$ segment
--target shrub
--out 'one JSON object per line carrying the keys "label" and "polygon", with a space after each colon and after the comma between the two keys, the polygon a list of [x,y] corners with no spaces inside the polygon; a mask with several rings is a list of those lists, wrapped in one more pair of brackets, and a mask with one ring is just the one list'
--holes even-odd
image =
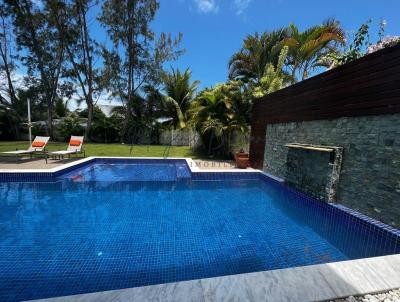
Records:
{"label": "shrub", "polygon": [[32,135],[33,137],[38,136],[47,136],[48,134],[47,125],[38,122],[38,123],[33,124],[32,129]]}
{"label": "shrub", "polygon": [[83,135],[85,130],[83,126],[82,125],[83,121],[82,120],[76,113],[73,113],[68,116],[62,119],[58,126],[58,130],[61,137],[66,141],[70,140],[71,135]]}
{"label": "shrub", "polygon": [[108,143],[113,142],[120,141],[121,137],[121,131],[123,120],[122,118],[114,114],[107,118],[103,113],[103,117],[95,116],[92,126],[91,131],[91,139],[96,142],[101,142]]}

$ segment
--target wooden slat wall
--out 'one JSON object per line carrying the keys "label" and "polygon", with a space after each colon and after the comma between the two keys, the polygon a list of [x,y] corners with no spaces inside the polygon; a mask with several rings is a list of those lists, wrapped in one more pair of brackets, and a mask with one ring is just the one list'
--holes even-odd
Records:
{"label": "wooden slat wall", "polygon": [[263,163],[265,143],[266,125],[274,123],[296,122],[358,116],[400,113],[400,45],[381,50],[345,65],[323,73],[259,99],[254,102],[252,113],[250,155],[251,164],[255,168],[262,168]]}

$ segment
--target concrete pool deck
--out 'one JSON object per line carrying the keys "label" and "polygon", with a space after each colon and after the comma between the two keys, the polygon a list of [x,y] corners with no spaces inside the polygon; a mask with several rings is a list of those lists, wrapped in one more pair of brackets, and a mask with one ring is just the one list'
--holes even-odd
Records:
{"label": "concrete pool deck", "polygon": [[[14,157],[0,157],[0,170],[28,170],[32,169],[37,170],[45,170],[54,168],[59,167],[82,160],[82,157],[75,157],[68,159],[60,160],[48,159],[47,165],[43,158],[19,158],[17,162]],[[202,170],[218,169],[219,170],[236,169],[234,161],[228,160],[215,160],[195,159],[196,166]]]}
{"label": "concrete pool deck", "polygon": [[292,268],[226,276],[164,284],[92,293],[37,300],[41,302],[70,302],[74,301],[87,302],[93,302],[164,301],[184,302],[189,301],[263,301],[288,302],[325,301],[353,295],[360,295],[385,291],[400,287],[400,255],[386,256]]}

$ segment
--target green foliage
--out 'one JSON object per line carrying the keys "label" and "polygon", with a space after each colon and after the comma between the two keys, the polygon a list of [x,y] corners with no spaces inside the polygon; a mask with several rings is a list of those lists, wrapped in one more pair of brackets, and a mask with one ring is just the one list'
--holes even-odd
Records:
{"label": "green foliage", "polygon": [[84,133],[84,128],[82,125],[83,121],[81,117],[77,114],[75,113],[71,113],[71,114],[64,118],[62,120],[58,125],[58,131],[65,141],[68,141],[72,135],[83,135]]}
{"label": "green foliage", "polygon": [[183,52],[177,48],[182,38],[181,34],[173,39],[170,34],[161,33],[157,38],[150,26],[159,7],[158,1],[154,0],[126,1],[108,0],[103,2],[101,15],[99,19],[101,23],[106,29],[113,46],[112,50],[103,49],[103,55],[105,62],[105,70],[103,79],[107,83],[107,87],[112,90],[114,95],[120,97],[125,109],[124,138],[130,140],[133,132],[140,128],[144,120],[140,118],[140,113],[137,107],[141,102],[139,95],[139,89],[145,84],[154,86],[160,83],[161,75],[163,71],[163,64],[168,61],[176,59]]}
{"label": "green foliage", "polygon": [[172,69],[172,73],[164,73],[162,78],[164,87],[166,94],[163,99],[167,115],[172,117],[173,125],[176,129],[178,125],[181,129],[186,127],[187,118],[186,113],[189,108],[199,84],[199,81],[193,81],[191,84],[191,71],[187,68],[183,74],[177,69]]}
{"label": "green foliage", "polygon": [[[98,106],[94,106],[93,111],[93,119],[96,120],[101,119],[105,117],[105,115],[102,110]],[[88,110],[86,107],[85,109],[78,112],[78,115],[83,118],[87,118],[88,116]]]}
{"label": "green foliage", "polygon": [[10,102],[3,99],[0,94],[0,139],[4,140],[5,139],[15,139],[18,135],[20,131],[20,121],[21,117],[17,109],[19,109],[19,99],[14,99],[14,102]]}
{"label": "green foliage", "polygon": [[370,44],[369,27],[370,29],[371,18],[368,21],[362,24],[355,35],[353,40],[351,44],[349,45],[348,49],[341,54],[332,54],[331,58],[334,66],[342,65],[357,59],[365,55],[365,50]]}
{"label": "green foliage", "polygon": [[52,15],[49,11],[49,5],[53,2],[49,1],[39,2],[43,5],[38,4],[38,2],[25,0],[21,1],[13,0],[7,0],[5,1],[12,17],[18,50],[24,50],[20,52],[20,59],[27,69],[28,76],[34,79],[39,79],[45,102],[47,111],[47,125],[50,136],[53,136],[53,107],[57,92],[62,66],[64,59],[64,41],[60,41],[54,31]]}
{"label": "green foliage", "polygon": [[326,61],[321,59],[329,54],[337,52],[337,46],[345,44],[345,34],[338,21],[334,19],[329,19],[321,25],[313,26],[302,32],[292,23],[289,27],[289,38],[285,39],[285,44],[289,47],[288,66],[292,71],[292,78],[294,82],[298,73],[303,81],[305,79],[310,75],[311,70],[321,67],[328,67]]}
{"label": "green foliage", "polygon": [[[338,46],[344,44],[344,32],[340,26],[339,22],[333,19],[329,19],[320,25],[311,27],[302,32],[293,24],[286,28],[282,28],[274,31],[261,34],[250,35],[245,38],[241,50],[233,55],[229,62],[229,79],[241,79],[250,90],[256,89],[251,95],[258,97],[279,89],[290,83],[295,83],[298,75],[303,79],[307,78],[314,69],[321,67],[327,67],[326,61],[322,60],[327,54],[337,52]],[[284,46],[288,47],[287,53],[282,63],[282,51]],[[274,74],[279,70],[279,78]],[[291,71],[289,76],[288,71]]]}
{"label": "green foliage", "polygon": [[[15,72],[17,67],[15,60],[17,57],[14,51],[15,40],[12,31],[12,21],[10,17],[10,9],[5,5],[0,2],[0,80],[0,104],[4,108],[0,108],[2,116],[2,127],[5,127],[10,120],[6,115],[4,110],[8,110],[13,109],[13,113],[17,115],[16,123],[19,118],[18,113],[15,108],[18,101],[17,92],[14,83]],[[4,137],[4,133],[11,133],[6,129],[0,131]],[[7,96],[8,101],[3,97]]]}
{"label": "green foliage", "polygon": [[[1,136],[9,137],[18,133],[20,124],[26,121],[26,101],[31,100],[32,121],[46,121],[48,126],[33,130],[36,134],[51,133],[53,116],[63,118],[59,128],[64,138],[85,132],[87,138],[99,142],[112,142],[119,141],[137,143],[144,132],[158,133],[160,127],[183,128],[190,124],[199,131],[210,153],[228,154],[233,131],[246,132],[250,121],[251,100],[256,97],[262,97],[300,79],[305,79],[316,69],[329,66],[333,62],[343,64],[362,56],[364,48],[368,45],[369,21],[360,28],[348,50],[339,55],[338,47],[344,44],[344,34],[339,22],[333,19],[301,31],[294,25],[267,32],[246,36],[240,50],[232,56],[229,62],[229,82],[205,90],[196,96],[199,81],[192,81],[190,68],[183,71],[175,69],[168,73],[164,71],[165,63],[177,59],[183,52],[179,47],[182,36],[173,37],[163,32],[157,36],[151,28],[159,7],[159,0],[122,1],[118,0],[27,1],[5,0],[0,3],[0,77],[7,80],[0,83],[1,94],[5,93],[7,112],[0,107]],[[114,101],[120,100],[121,105],[108,117],[96,106],[94,99],[105,90]],[[22,90],[14,89],[11,75],[16,67],[14,54],[10,50],[15,46],[21,64],[27,69]],[[105,30],[111,43],[100,45],[91,34],[89,15],[97,19]],[[68,114],[66,102],[76,95],[77,88],[80,95],[78,101],[86,101],[87,109],[78,114]],[[158,124],[159,118],[171,119],[170,123]],[[383,25],[378,35],[383,41]],[[86,129],[81,125],[86,121]]]}
{"label": "green foliage", "polygon": [[238,81],[232,81],[224,84],[218,84],[213,88],[203,90],[193,102],[190,109],[190,124],[201,134],[204,145],[208,147],[208,153],[220,154],[227,156],[229,153],[231,145],[231,137],[234,130],[244,133],[248,131],[248,116],[250,104],[247,100],[243,98],[242,82]]}
{"label": "green foliage", "polygon": [[105,117],[101,119],[94,119],[91,134],[93,141],[98,142],[102,142],[107,143],[116,142],[120,141],[121,133],[121,128],[123,120],[116,115],[112,115],[109,117]]}
{"label": "green foliage", "polygon": [[[124,120],[124,112],[122,108],[118,107],[114,108],[111,116],[108,118],[98,106],[94,106],[93,111],[93,120],[91,130],[89,135],[91,140],[95,142],[105,142],[107,143],[121,141],[121,131]],[[88,118],[88,111],[89,110],[85,109],[78,113],[81,118]],[[120,115],[120,110],[122,112]]]}
{"label": "green foliage", "polygon": [[268,63],[269,64],[277,65],[280,51],[284,45],[284,41],[288,36],[288,31],[285,27],[277,30],[260,34],[256,32],[254,35],[248,35],[244,40],[241,50],[232,56],[229,62],[229,79],[241,80],[246,83],[250,82],[257,83],[265,73],[265,69]]}
{"label": "green foliage", "polygon": [[16,113],[16,111],[1,102],[0,103],[0,139],[2,140],[11,139],[15,139],[16,136],[19,131],[18,127],[19,117]]}
{"label": "green foliage", "polygon": [[377,51],[386,47],[390,47],[396,45],[400,43],[400,37],[390,36],[384,37],[384,33],[386,22],[383,20],[380,21],[378,28],[378,34],[379,40],[374,44],[370,42],[370,30],[371,18],[364,23],[360,27],[354,36],[353,40],[347,48],[343,52],[339,53],[335,53],[330,56],[326,58],[330,62],[332,67],[339,66],[345,64],[362,57],[367,54]]}
{"label": "green foliage", "polygon": [[[122,129],[122,135],[123,141],[132,144],[140,143],[140,139],[143,134],[150,130],[155,122],[156,112],[154,107],[152,101],[147,101],[153,96],[152,94],[148,95],[142,96],[135,94],[127,105],[126,107],[122,107],[123,110],[121,111],[124,123],[124,127]],[[129,107],[129,113],[127,116],[125,110]]]}
{"label": "green foliage", "polygon": [[138,143],[142,134],[149,131],[155,134],[158,130],[158,126],[157,119],[161,117],[165,117],[165,113],[163,105],[163,97],[159,90],[150,85],[145,85],[142,90],[143,95],[135,95],[131,100],[129,105],[130,113],[127,117],[126,109],[127,111],[127,106],[118,106],[113,108],[112,113],[120,122],[120,127],[121,127],[119,136],[122,141],[129,143]]}
{"label": "green foliage", "polygon": [[[154,95],[140,90],[149,85],[155,87],[161,83],[161,77],[165,63],[174,60],[184,52],[178,47],[182,37],[181,33],[175,38],[165,33],[156,34],[150,29],[159,7],[158,0],[121,1],[113,0],[99,1],[95,0],[51,1],[26,1],[6,0],[0,3],[0,28],[0,71],[2,79],[4,74],[3,66],[7,64],[7,84],[0,83],[1,89],[5,88],[8,99],[13,103],[17,96],[10,75],[14,67],[11,54],[2,51],[16,47],[18,58],[27,71],[26,83],[25,87],[29,87],[29,94],[35,93],[32,103],[40,103],[40,110],[35,110],[35,114],[41,120],[46,119],[49,132],[52,136],[53,116],[65,116],[67,112],[58,100],[67,101],[79,88],[79,94],[83,97],[76,101],[84,100],[88,108],[86,131],[87,139],[94,116],[93,109],[96,97],[105,90],[114,98],[119,98],[124,108],[123,130],[125,138],[132,127],[146,125],[153,125],[155,115],[161,112],[161,100],[156,104]],[[91,26],[94,16],[105,29],[113,45],[100,45],[92,34]],[[139,110],[143,103],[141,97],[150,103],[145,110]],[[4,37],[16,38],[6,45]],[[98,61],[102,56],[104,60],[103,65]]]}
{"label": "green foliage", "polygon": [[95,66],[94,61],[98,58],[99,52],[99,44],[90,36],[89,21],[90,10],[97,2],[97,0],[56,1],[49,1],[48,9],[52,17],[52,23],[55,28],[61,43],[64,45],[66,59],[64,63],[63,74],[69,78],[75,85],[79,87],[88,108],[89,112],[85,130],[85,135],[88,139],[91,128],[93,115],[94,98],[102,89],[102,81],[100,75],[100,68]]}
{"label": "green foliage", "polygon": [[46,136],[48,135],[48,131],[46,125],[45,125],[41,123],[35,123],[32,127],[31,129],[33,138],[34,137],[37,136]]}
{"label": "green foliage", "polygon": [[288,48],[286,45],[281,51],[276,68],[272,63],[268,63],[265,70],[263,77],[260,79],[259,84],[254,86],[253,93],[253,97],[259,98],[278,90],[283,88],[285,81],[285,77],[283,69],[284,63],[287,57],[288,52]]}
{"label": "green foliage", "polygon": [[58,99],[55,101],[55,105],[54,108],[56,116],[60,118],[61,117],[65,117],[68,111],[67,106],[66,108],[66,103],[64,103],[62,99]]}

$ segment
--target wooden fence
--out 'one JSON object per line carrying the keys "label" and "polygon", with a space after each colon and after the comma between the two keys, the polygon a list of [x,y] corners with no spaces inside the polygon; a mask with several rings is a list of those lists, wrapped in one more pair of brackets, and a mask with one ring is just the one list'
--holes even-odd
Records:
{"label": "wooden fence", "polygon": [[347,64],[325,72],[262,98],[255,101],[252,112],[251,131],[250,160],[254,168],[262,168],[264,155],[266,126],[268,124],[330,119],[345,117],[400,113],[400,45],[384,49]]}

